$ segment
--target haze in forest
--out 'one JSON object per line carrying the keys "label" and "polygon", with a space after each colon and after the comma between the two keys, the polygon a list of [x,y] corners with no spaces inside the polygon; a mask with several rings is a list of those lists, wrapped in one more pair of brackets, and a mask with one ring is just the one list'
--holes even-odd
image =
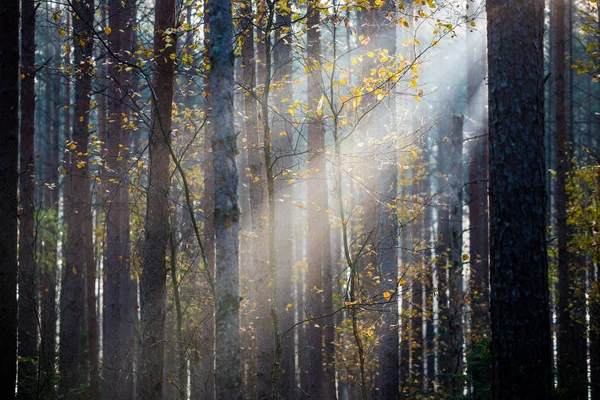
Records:
{"label": "haze in forest", "polygon": [[326,399],[349,400],[428,399],[600,399],[599,303],[600,215],[598,8],[595,1],[438,0],[79,0],[75,1],[5,0],[0,5],[0,326],[1,399]]}

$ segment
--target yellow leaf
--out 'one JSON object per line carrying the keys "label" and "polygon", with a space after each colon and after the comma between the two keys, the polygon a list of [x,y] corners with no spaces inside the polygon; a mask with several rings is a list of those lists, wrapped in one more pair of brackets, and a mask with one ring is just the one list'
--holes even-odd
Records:
{"label": "yellow leaf", "polygon": [[374,53],[372,52],[368,52],[367,55],[368,57],[373,58],[374,57]]}
{"label": "yellow leaf", "polygon": [[420,100],[422,99],[418,96],[415,96],[415,100],[418,102],[422,101]]}
{"label": "yellow leaf", "polygon": [[334,214],[334,211],[333,211],[329,209],[325,210],[326,213],[330,215]]}
{"label": "yellow leaf", "polygon": [[175,53],[171,53],[169,56],[169,57],[171,60],[175,60],[176,56],[176,55]]}
{"label": "yellow leaf", "polygon": [[475,27],[476,25],[475,21],[473,20],[470,21],[470,26]]}
{"label": "yellow leaf", "polygon": [[387,301],[389,302],[392,296],[392,292],[390,291],[385,291],[384,293],[383,291],[383,296],[386,300]]}
{"label": "yellow leaf", "polygon": [[465,253],[463,254],[462,255],[462,261],[468,261],[470,258],[471,257],[467,254]]}
{"label": "yellow leaf", "polygon": [[278,134],[281,136],[286,136],[287,134],[287,132],[283,131],[282,131]]}
{"label": "yellow leaf", "polygon": [[105,34],[108,35],[110,35],[111,31],[111,28],[109,27],[104,27],[103,29]]}
{"label": "yellow leaf", "polygon": [[58,32],[60,36],[66,36],[66,31],[62,29],[59,29]]}

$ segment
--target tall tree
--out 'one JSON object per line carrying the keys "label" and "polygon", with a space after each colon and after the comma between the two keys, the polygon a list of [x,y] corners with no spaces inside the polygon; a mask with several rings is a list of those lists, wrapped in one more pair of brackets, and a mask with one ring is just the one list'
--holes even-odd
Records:
{"label": "tall tree", "polygon": [[536,399],[549,399],[552,386],[551,375],[551,350],[546,229],[546,208],[544,144],[544,105],[543,38],[544,2],[540,0],[525,2],[510,0],[490,0],[487,4],[488,27],[489,104],[490,210],[491,310],[493,374],[492,399],[518,399],[528,397],[534,387]]}
{"label": "tall tree", "polygon": [[[294,236],[293,229],[292,204],[287,201],[279,203],[276,212],[276,243],[278,266],[277,299],[280,318],[280,325],[283,332],[293,325],[294,317],[294,310],[287,305],[293,304],[292,278],[294,262],[292,249]],[[292,17],[286,11],[289,2],[282,2],[276,18],[277,34],[274,47],[274,81],[278,89],[274,95],[273,102],[274,106],[285,105],[284,99],[291,99],[293,95],[292,74],[293,70],[292,59]],[[293,167],[293,145],[295,137],[291,123],[284,117],[276,113],[273,117],[274,144],[276,161],[276,174],[283,177],[290,176],[290,172]],[[281,381],[280,390],[282,397],[292,400],[294,395],[295,381],[295,358],[294,335],[290,333],[282,337]],[[275,181],[277,195],[289,199],[294,194],[293,187],[289,182],[283,179],[279,179]],[[326,334],[330,331],[332,336],[330,347],[333,347],[333,326],[328,324],[326,328]],[[332,359],[334,354],[326,349],[326,354],[330,359],[327,365],[333,367]],[[329,342],[326,337],[326,346]]]}
{"label": "tall tree", "polygon": [[239,332],[239,271],[238,260],[239,210],[237,200],[238,175],[235,158],[237,150],[233,113],[233,86],[234,82],[232,6],[230,0],[223,1],[211,1],[209,5],[209,60],[211,68],[209,72],[210,86],[212,91],[210,120],[213,126],[212,147],[214,158],[215,208],[214,215],[216,252],[215,291],[215,342],[216,362],[215,379],[217,399],[241,399],[240,343]]}
{"label": "tall tree", "polygon": [[[376,113],[380,128],[379,137],[383,142],[381,149],[381,170],[379,174],[379,203],[377,233],[378,243],[377,272],[380,277],[379,290],[387,301],[383,308],[382,321],[382,328],[383,332],[379,349],[379,369],[381,392],[381,399],[396,399],[400,398],[399,364],[398,295],[398,217],[396,204],[398,193],[398,158],[395,141],[391,139],[386,144],[385,137],[393,137],[389,134],[394,132],[396,101],[395,97],[388,95],[383,104],[380,104]],[[396,35],[395,18],[395,1],[388,1],[377,14],[382,26],[379,33],[378,42],[380,49],[388,54],[396,54]],[[391,87],[384,88],[390,93]],[[423,291],[418,290],[420,297]]]}
{"label": "tall tree", "polygon": [[[265,163],[264,150],[265,142],[260,133],[259,120],[264,125],[268,123],[268,115],[259,117],[258,95],[256,91],[257,79],[261,84],[267,81],[270,86],[270,71],[265,64],[267,53],[266,37],[270,32],[265,33],[259,29],[254,33],[252,18],[252,3],[248,2],[242,10],[244,35],[242,54],[243,81],[247,91],[244,102],[246,115],[245,122],[245,127],[248,146],[248,165],[250,177],[250,209],[252,228],[255,236],[252,242],[252,263],[254,278],[254,292],[252,296],[256,303],[256,320],[255,324],[256,336],[256,359],[257,393],[258,398],[267,398],[271,395],[272,385],[272,373],[274,354],[274,348],[272,328],[270,321],[269,284],[267,222],[268,211],[267,184],[267,169]],[[270,21],[264,2],[257,2],[257,13],[261,15],[259,24],[263,30]],[[257,43],[257,53],[255,57],[255,40]],[[257,58],[261,60],[257,66]]]}
{"label": "tall tree", "polygon": [[130,62],[130,55],[133,49],[133,26],[135,22],[134,6],[131,1],[118,1],[109,2],[109,48],[112,58],[109,68],[108,124],[106,133],[107,167],[112,175],[107,179],[106,214],[106,233],[105,296],[106,300],[104,321],[105,325],[105,378],[105,392],[108,398],[127,398],[133,396],[133,369],[132,358],[134,302],[130,294],[131,279],[130,275],[129,194],[129,186],[127,176],[127,150],[130,138],[127,121],[131,117],[128,106],[131,86],[131,69],[123,64]]}
{"label": "tall tree", "polygon": [[67,194],[65,204],[65,217],[67,226],[66,261],[62,274],[60,305],[60,328],[59,367],[62,377],[59,388],[60,393],[66,396],[83,382],[80,372],[81,354],[81,338],[85,315],[84,277],[86,270],[86,247],[92,244],[86,242],[86,229],[90,216],[90,187],[88,173],[89,169],[87,157],[88,153],[89,119],[91,80],[91,67],[93,52],[93,34],[92,30],[94,14],[93,0],[72,3],[74,46],[75,86],[75,110],[70,145],[71,159],[67,166],[67,175],[65,190]]}
{"label": "tall tree", "polygon": [[146,215],[146,234],[144,246],[144,258],[140,289],[141,311],[141,350],[136,393],[138,399],[158,399],[162,397],[166,302],[167,295],[166,278],[166,250],[169,237],[168,221],[169,211],[171,124],[172,120],[172,104],[174,93],[174,57],[176,46],[176,36],[173,30],[176,23],[176,0],[158,0],[156,3],[154,29],[154,53],[156,54],[152,82],[153,103],[149,142],[149,176]]}
{"label": "tall tree", "polygon": [[19,234],[19,274],[18,321],[18,348],[19,361],[18,398],[23,399],[34,398],[36,387],[36,366],[38,323],[37,316],[36,269],[35,210],[34,159],[35,111],[35,52],[36,48],[35,37],[35,16],[36,6],[34,0],[22,0],[21,27],[21,82],[20,167],[19,171],[20,183],[20,204],[21,208]]}
{"label": "tall tree", "polygon": [[1,391],[3,398],[10,399],[15,396],[15,379],[17,360],[17,228],[18,203],[17,196],[18,174],[18,160],[19,58],[19,21],[20,9],[18,0],[11,0],[0,3],[0,24],[4,32],[0,45],[0,115],[2,115],[0,142],[0,224],[2,228],[0,232],[0,363],[0,371],[4,380]]}
{"label": "tall tree", "polygon": [[[582,267],[577,265],[579,261],[572,254],[569,244],[572,239],[572,229],[567,222],[567,176],[571,168],[572,147],[571,140],[572,133],[568,129],[566,117],[568,108],[573,109],[567,103],[567,92],[565,88],[565,42],[567,31],[565,24],[566,0],[554,0],[552,4],[553,8],[553,24],[552,28],[554,49],[554,88],[556,129],[555,136],[555,144],[556,180],[554,193],[556,212],[556,226],[558,257],[558,301],[557,308],[558,324],[557,343],[558,351],[557,368],[558,386],[560,393],[570,399],[587,399],[587,354],[585,334],[585,313],[582,296],[583,290],[576,287],[584,281],[580,278]],[[574,84],[570,78],[570,85]]]}
{"label": "tall tree", "polygon": [[[44,209],[47,214],[44,221],[42,237],[43,243],[39,265],[40,275],[40,347],[39,351],[40,387],[40,393],[53,394],[54,389],[57,323],[56,296],[56,282],[58,266],[57,262],[58,228],[57,230],[59,191],[58,184],[60,121],[60,100],[61,92],[59,84],[59,78],[54,77],[48,87],[51,92],[51,107],[52,111],[51,120],[51,128],[47,130],[45,158],[45,176],[46,182],[53,190],[45,189],[44,194]],[[60,66],[60,54],[58,45],[53,45],[54,67]]]}
{"label": "tall tree", "polygon": [[[324,264],[324,251],[331,251],[323,246],[326,236],[329,237],[329,225],[327,219],[322,216],[322,210],[327,209],[326,168],[324,151],[325,147],[325,128],[322,109],[323,103],[322,97],[323,85],[321,73],[321,50],[320,11],[317,2],[312,1],[308,3],[307,36],[307,57],[310,70],[307,82],[308,87],[307,91],[309,106],[311,114],[307,129],[309,156],[308,161],[312,172],[308,184],[308,203],[313,207],[308,214],[308,229],[307,248],[308,252],[307,307],[307,318],[313,318],[323,315],[323,269],[331,266]],[[310,396],[316,396],[322,393],[324,381],[323,370],[323,346],[322,331],[318,321],[310,321],[306,327],[306,339],[307,361],[306,371],[308,382],[308,392]]]}
{"label": "tall tree", "polygon": [[449,192],[449,204],[450,244],[448,258],[449,264],[448,276],[449,302],[447,327],[449,334],[448,350],[449,354],[446,370],[448,377],[448,391],[451,396],[458,396],[462,394],[463,390],[462,376],[463,372],[463,317],[462,313],[463,303],[463,279],[462,242],[463,175],[462,155],[463,143],[463,117],[455,114],[452,118],[452,128],[450,140]]}

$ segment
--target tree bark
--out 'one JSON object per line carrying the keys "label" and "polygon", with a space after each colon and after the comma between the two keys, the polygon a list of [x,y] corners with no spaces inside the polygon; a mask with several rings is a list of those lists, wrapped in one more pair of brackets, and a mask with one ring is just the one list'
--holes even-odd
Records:
{"label": "tree bark", "polygon": [[1,397],[8,399],[14,398],[17,358],[17,231],[18,202],[17,197],[18,173],[18,134],[19,123],[18,119],[19,99],[19,0],[11,0],[0,3],[0,22],[3,32],[3,38],[0,42],[0,112],[1,117],[0,154],[0,227],[0,294],[0,369],[3,379]]}
{"label": "tree bark", "polygon": [[89,169],[87,157],[88,151],[89,119],[91,80],[91,66],[89,62],[93,55],[93,34],[90,30],[94,15],[93,0],[88,0],[73,4],[74,63],[75,67],[75,109],[70,147],[71,154],[70,161],[67,166],[65,213],[67,227],[66,260],[62,278],[60,304],[60,327],[59,368],[62,377],[58,391],[65,396],[84,382],[80,372],[82,336],[81,329],[85,321],[84,278],[87,267],[85,231],[87,226],[86,222],[90,216],[90,189],[88,173]]}
{"label": "tree bark", "polygon": [[449,219],[450,231],[450,244],[448,257],[449,265],[448,285],[449,289],[449,313],[448,317],[449,347],[449,357],[446,372],[449,376],[449,384],[448,391],[451,396],[460,396],[463,392],[463,348],[464,344],[463,335],[463,317],[462,313],[463,301],[463,285],[462,236],[463,178],[462,152],[463,146],[463,117],[458,115],[452,115],[452,130],[450,134],[450,158],[449,181],[450,200],[448,205],[450,209]]}
{"label": "tree bark", "polygon": [[235,158],[237,150],[233,114],[233,87],[234,81],[232,7],[230,0],[223,1],[211,1],[209,5],[209,60],[211,67],[209,73],[210,84],[212,95],[210,120],[213,128],[212,145],[214,160],[215,204],[214,213],[216,253],[215,292],[215,341],[216,363],[215,378],[217,399],[241,399],[240,343],[239,334],[239,273],[238,258],[239,210],[237,200],[238,175]]}
{"label": "tree bark", "polygon": [[[306,292],[307,296],[306,301],[307,318],[319,317],[323,315],[323,269],[331,267],[324,265],[324,254],[323,241],[329,234],[329,225],[324,223],[325,219],[321,213],[328,208],[327,194],[325,154],[323,154],[325,145],[325,129],[322,117],[318,112],[320,101],[322,95],[323,85],[321,74],[321,68],[314,65],[320,65],[321,49],[320,12],[316,4],[310,2],[308,6],[307,35],[307,56],[310,69],[308,80],[308,101],[311,114],[307,127],[308,145],[309,154],[308,161],[312,172],[308,184],[308,203],[311,207],[308,212],[308,230],[309,234],[307,240],[308,275]],[[306,326],[306,351],[307,361],[306,370],[309,396],[320,396],[323,392],[323,358],[322,331],[320,325],[320,320],[312,320]]]}
{"label": "tree bark", "polygon": [[20,180],[20,202],[21,208],[19,234],[19,265],[18,328],[18,353],[19,357],[18,392],[18,399],[33,399],[36,394],[36,367],[38,326],[37,311],[37,288],[35,218],[35,172],[34,159],[35,113],[35,52],[36,48],[35,37],[35,2],[31,0],[22,0],[21,27],[21,99],[20,166],[19,172]]}
{"label": "tree bark", "polygon": [[152,85],[153,95],[153,103],[149,144],[149,174],[143,270],[140,284],[141,321],[140,355],[136,393],[139,400],[159,399],[162,395],[166,302],[167,295],[166,278],[166,250],[169,234],[168,224],[169,206],[172,104],[174,93],[174,58],[170,58],[176,50],[176,35],[172,32],[176,24],[176,0],[158,0],[156,4],[154,32],[154,51],[156,55]]}
{"label": "tree bark", "polygon": [[[544,142],[543,0],[525,2],[492,0],[487,3],[488,31],[490,170],[490,215],[491,305],[493,373],[492,398],[497,399],[520,399],[524,398],[549,399],[552,386],[551,375],[551,350],[546,229],[546,208]],[[535,388],[535,394],[531,394],[531,388]]]}
{"label": "tree bark", "polygon": [[110,173],[106,180],[107,195],[104,207],[106,211],[106,227],[105,302],[105,355],[104,366],[105,370],[104,385],[107,398],[131,398],[133,394],[133,318],[134,302],[131,295],[130,259],[131,255],[129,227],[129,187],[127,173],[128,149],[130,141],[130,134],[126,127],[131,116],[128,105],[131,87],[131,74],[123,63],[131,61],[129,54],[133,49],[133,31],[132,26],[135,22],[135,8],[130,1],[112,0],[109,5],[109,27],[111,31],[108,36],[110,52],[113,56],[109,68],[109,94],[107,103],[106,160]]}
{"label": "tree bark", "polygon": [[553,0],[553,27],[555,92],[554,96],[556,103],[555,113],[556,123],[555,142],[556,184],[555,189],[556,225],[558,256],[558,302],[557,306],[558,326],[557,340],[558,354],[557,366],[558,386],[561,397],[572,399],[586,399],[588,395],[587,386],[587,354],[585,332],[585,316],[583,291],[576,288],[583,283],[581,267],[569,248],[573,233],[567,222],[567,176],[571,168],[572,151],[566,118],[565,61],[565,37],[567,32],[565,24],[565,0]]}

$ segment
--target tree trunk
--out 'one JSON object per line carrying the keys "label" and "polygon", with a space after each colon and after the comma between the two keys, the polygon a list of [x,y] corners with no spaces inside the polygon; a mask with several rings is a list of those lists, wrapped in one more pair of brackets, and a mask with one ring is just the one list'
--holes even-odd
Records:
{"label": "tree trunk", "polygon": [[111,0],[109,7],[109,27],[111,31],[109,37],[109,49],[112,56],[109,72],[110,76],[107,117],[106,145],[107,153],[105,157],[110,175],[105,179],[107,192],[105,201],[106,225],[105,303],[105,357],[104,364],[105,372],[104,387],[107,398],[131,398],[133,394],[133,317],[134,303],[129,289],[132,284],[130,274],[129,194],[129,187],[127,174],[128,164],[127,149],[130,142],[129,131],[125,128],[131,115],[128,108],[132,75],[122,63],[131,61],[129,54],[133,49],[134,5],[129,1]]}
{"label": "tree trunk", "polygon": [[211,1],[209,5],[209,60],[211,67],[209,73],[211,92],[211,112],[210,119],[213,128],[212,145],[214,160],[215,203],[214,214],[216,254],[215,291],[215,342],[216,363],[215,378],[217,399],[241,399],[241,380],[239,330],[239,278],[238,255],[239,211],[237,201],[237,192],[238,174],[235,159],[237,150],[233,116],[233,33],[231,0],[224,1]]}
{"label": "tree trunk", "polygon": [[18,399],[33,399],[36,394],[36,366],[38,323],[37,316],[37,305],[36,240],[34,228],[35,222],[35,181],[34,154],[35,117],[35,51],[36,47],[35,38],[35,0],[23,0],[22,4],[21,25],[21,73],[23,77],[21,81],[21,122],[20,145],[20,202],[21,208],[19,234],[19,266],[18,327],[18,354],[19,358]]}
{"label": "tree trunk", "polygon": [[[40,265],[40,356],[39,366],[40,372],[40,393],[50,396],[55,395],[54,390],[57,324],[56,295],[56,282],[58,266],[57,248],[58,240],[58,232],[57,227],[58,221],[59,183],[58,178],[60,141],[59,137],[60,121],[60,85],[56,77],[51,80],[52,99],[51,106],[52,110],[51,123],[51,129],[47,130],[45,159],[46,169],[45,174],[46,182],[54,190],[44,189],[44,207],[47,213],[44,221],[42,237],[43,243]],[[56,59],[55,67],[60,64],[58,46],[53,46],[53,54]]]}
{"label": "tree trunk", "polygon": [[436,256],[435,266],[438,284],[438,335],[437,339],[438,351],[438,362],[439,368],[437,380],[440,387],[448,387],[449,361],[450,356],[448,347],[450,342],[449,333],[449,298],[447,293],[449,284],[448,277],[448,250],[451,245],[450,211],[448,205],[450,201],[448,191],[447,174],[450,164],[449,156],[450,152],[447,135],[451,128],[451,119],[448,115],[450,111],[447,105],[442,112],[446,115],[441,119],[438,133],[437,166],[438,177],[436,190],[439,194],[438,221],[437,241],[435,250]]}
{"label": "tree trunk", "polygon": [[73,21],[73,32],[75,36],[74,57],[76,87],[75,92],[75,116],[70,144],[71,158],[67,166],[65,213],[67,227],[66,260],[62,278],[60,304],[60,328],[59,369],[62,377],[58,391],[65,396],[85,381],[80,375],[82,333],[81,329],[85,321],[84,278],[87,267],[85,233],[87,225],[86,221],[90,216],[90,192],[87,157],[88,151],[89,119],[91,80],[91,65],[87,62],[93,56],[93,37],[90,28],[94,15],[93,0],[88,0],[73,4],[73,12],[76,16]]}
{"label": "tree trunk", "polygon": [[[313,66],[308,79],[308,101],[312,116],[308,123],[308,148],[309,152],[308,161],[312,173],[308,183],[308,203],[310,207],[308,214],[308,271],[306,307],[308,319],[323,316],[323,298],[321,294],[323,290],[323,269],[331,267],[324,265],[324,250],[323,241],[329,234],[329,226],[322,214],[327,208],[327,199],[326,168],[324,151],[325,143],[325,129],[322,117],[318,111],[319,106],[323,88],[321,69]],[[323,354],[321,320],[312,320],[306,326],[306,339],[308,392],[308,396],[318,396],[322,394],[324,381],[323,370]],[[320,12],[313,3],[309,3],[307,25],[307,56],[309,65],[320,65],[321,49],[321,37],[319,29],[320,21]]]}
{"label": "tree trunk", "polygon": [[1,118],[0,153],[0,227],[0,291],[0,361],[0,370],[4,380],[1,392],[3,398],[10,399],[15,396],[15,380],[17,360],[17,231],[18,202],[17,197],[18,173],[18,147],[19,123],[18,119],[19,99],[19,0],[3,1],[0,6],[0,22],[3,32],[3,38],[0,42],[0,112]]}
{"label": "tree trunk", "polygon": [[170,57],[176,52],[176,35],[166,30],[172,30],[176,24],[175,14],[176,8],[176,0],[158,0],[155,9],[154,44],[156,57],[152,87],[153,93],[153,103],[149,144],[149,176],[143,269],[140,289],[141,311],[141,321],[140,356],[137,385],[137,398],[147,400],[158,399],[162,396],[166,301],[167,294],[166,279],[166,250],[169,234],[168,223],[169,205],[171,126],[174,89],[174,59]]}
{"label": "tree trunk", "polygon": [[537,399],[549,399],[552,386],[551,375],[552,370],[548,291],[548,274],[546,230],[546,206],[544,144],[543,37],[544,2],[539,0],[526,2],[490,0],[487,4],[490,125],[490,258],[493,379],[492,392],[493,399],[518,399],[528,397],[534,387]]}
{"label": "tree trunk", "polygon": [[572,232],[567,223],[567,176],[571,168],[572,151],[566,119],[565,62],[566,55],[565,50],[565,0],[553,0],[554,63],[555,91],[556,107],[555,111],[556,125],[555,141],[556,183],[555,189],[556,225],[558,256],[558,302],[557,307],[558,325],[557,341],[558,351],[557,370],[559,391],[564,398],[575,399],[586,399],[588,395],[587,390],[587,354],[585,334],[585,312],[581,297],[583,292],[575,287],[582,284],[582,279],[578,279],[582,272],[576,258],[571,253],[569,243],[572,239]]}
{"label": "tree trunk", "polygon": [[[397,184],[398,178],[397,153],[395,147],[390,149],[385,146],[383,153],[388,155],[383,157],[381,171],[379,177],[379,200],[380,204],[377,236],[378,244],[377,270],[380,277],[379,291],[384,296],[381,301],[385,301],[381,318],[382,328],[382,335],[379,350],[379,361],[380,393],[381,399],[400,399],[399,370],[400,363],[399,356],[398,299],[398,219],[396,204],[398,192]],[[393,118],[384,116],[393,114],[395,106],[395,98],[387,99],[389,107],[379,113],[381,126],[391,129]],[[395,51],[395,45],[388,49],[392,55]],[[386,136],[387,132],[382,132],[382,137]],[[417,295],[421,296],[423,292],[419,291]],[[416,332],[423,332],[419,328]],[[422,376],[417,378],[420,382]],[[414,320],[421,321],[418,317]],[[381,103],[380,108],[385,107]]]}
{"label": "tree trunk", "polygon": [[463,117],[455,114],[452,118],[452,130],[450,138],[450,155],[449,184],[450,198],[449,205],[450,244],[448,257],[449,265],[448,285],[449,289],[449,311],[448,320],[449,344],[449,362],[446,372],[449,376],[449,384],[448,391],[451,396],[460,396],[463,392],[463,318],[462,313],[463,301],[463,285],[462,236],[463,178],[462,152],[463,144]]}
{"label": "tree trunk", "polygon": [[[292,278],[294,263],[292,251],[294,240],[291,198],[294,192],[292,184],[284,178],[290,176],[290,172],[293,167],[293,145],[295,137],[293,127],[279,113],[273,116],[274,147],[277,160],[275,174],[281,174],[282,179],[275,180],[277,196],[288,200],[278,204],[277,210],[276,243],[278,266],[277,299],[281,330],[286,332],[294,323],[294,309],[288,306],[294,302],[293,297]],[[274,57],[275,61],[274,74],[275,83],[279,85],[274,94],[273,102],[275,106],[283,108],[285,104],[282,100],[293,98],[292,74],[291,23],[291,16],[278,14],[276,19],[277,25],[281,27],[277,34],[276,43],[274,47]],[[282,338],[281,382],[279,391],[284,399],[293,400],[295,383],[295,365],[294,336],[292,331]],[[329,358],[327,362],[330,369],[333,364],[331,348],[326,354]],[[333,335],[333,326],[328,324],[325,331]]]}

